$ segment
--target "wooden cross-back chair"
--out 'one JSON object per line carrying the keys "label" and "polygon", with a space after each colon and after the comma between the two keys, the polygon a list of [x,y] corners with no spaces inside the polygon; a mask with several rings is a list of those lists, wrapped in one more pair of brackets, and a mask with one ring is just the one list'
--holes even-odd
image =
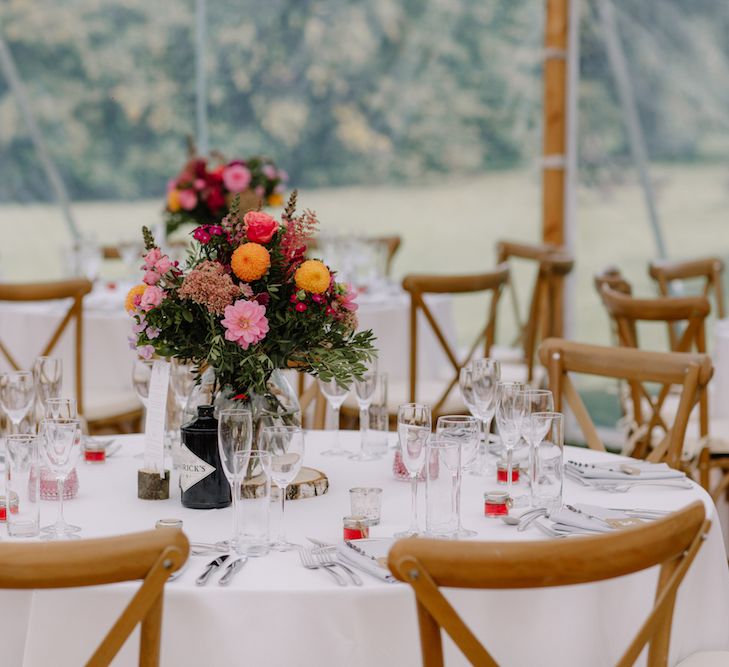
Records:
{"label": "wooden cross-back chair", "polygon": [[[604,284],[601,293],[603,301],[610,316],[616,325],[619,344],[627,347],[640,348],[637,327],[640,322],[659,322],[666,323],[669,333],[670,349],[675,352],[688,352],[695,351],[701,354],[706,354],[705,322],[710,312],[710,305],[705,296],[685,297],[636,298],[612,289]],[[708,392],[702,389],[699,399],[699,415],[700,437],[705,437],[708,433],[709,424],[708,405]],[[650,426],[659,425],[665,427],[659,414],[671,390],[671,385],[663,385],[657,399],[657,423]],[[677,324],[686,324],[679,335],[675,333]],[[634,397],[633,403],[636,403],[636,389],[631,387]]]}
{"label": "wooden cross-back chair", "polygon": [[167,528],[109,538],[38,544],[4,543],[0,546],[0,589],[54,589],[104,585],[126,581],[142,580],[142,584],[86,664],[86,667],[105,667],[110,664],[137,625],[141,624],[139,667],[159,667],[164,586],[170,575],[182,567],[189,555],[189,544],[185,535],[178,529]]}
{"label": "wooden cross-back chair", "polygon": [[563,586],[608,580],[660,566],[656,593],[651,611],[617,664],[621,667],[633,665],[648,644],[648,667],[666,667],[676,595],[710,528],[702,502],[695,502],[684,509],[658,521],[608,534],[576,540],[559,540],[535,542],[452,542],[428,539],[398,540],[389,552],[388,563],[393,575],[413,588],[416,599],[423,667],[444,667],[441,627],[447,633],[470,663],[479,667],[500,667],[496,661],[458,614],[439,587],[474,589],[519,589]]}
{"label": "wooden cross-back chair", "polygon": [[[452,368],[453,375],[443,391],[432,403],[433,417],[437,415],[445,404],[452,389],[457,385],[461,368],[472,357],[479,347],[483,345],[483,355],[487,357],[494,340],[498,303],[502,291],[508,282],[509,272],[508,265],[502,264],[493,271],[477,274],[445,276],[439,275],[409,275],[405,277],[402,284],[404,289],[410,294],[410,346],[409,401],[417,401],[418,313],[422,312]],[[430,294],[445,294],[460,295],[477,293],[490,294],[490,302],[486,310],[486,321],[464,358],[459,359],[456,352],[448,342],[439,323],[435,319],[425,297]]]}
{"label": "wooden cross-back chair", "polygon": [[526,319],[522,321],[515,287],[512,276],[509,285],[513,308],[518,328],[518,336],[515,342],[522,348],[524,361],[527,365],[527,381],[531,382],[533,378],[536,348],[539,341],[549,337],[561,336],[563,332],[563,302],[562,295],[564,279],[574,268],[574,259],[563,247],[550,244],[531,244],[502,240],[497,243],[497,261],[501,264],[513,258],[530,261],[537,264],[537,268]]}
{"label": "wooden cross-back chair", "polygon": [[[572,342],[561,339],[548,339],[539,346],[540,361],[548,370],[549,386],[553,393],[555,410],[561,412],[565,403],[569,406],[590,448],[604,451],[605,447],[571,378],[573,374],[597,376],[625,381],[631,388],[632,409],[637,428],[647,434],[636,441],[633,456],[653,461],[663,461],[680,470],[684,439],[691,411],[705,390],[713,372],[710,358],[705,354],[670,352],[653,352],[624,347],[605,347]],[[679,385],[678,404],[670,426],[660,414],[661,404],[644,385],[653,383],[663,386]],[[653,442],[652,431],[659,426],[665,431],[663,437],[648,451]]]}
{"label": "wooden cross-back chair", "polygon": [[[386,275],[390,275],[394,259],[401,246],[402,240],[401,236],[397,235],[388,235],[382,236],[370,237],[368,240],[382,243],[386,249]],[[317,239],[313,238],[308,243],[308,247],[311,251],[319,248],[319,243]]]}

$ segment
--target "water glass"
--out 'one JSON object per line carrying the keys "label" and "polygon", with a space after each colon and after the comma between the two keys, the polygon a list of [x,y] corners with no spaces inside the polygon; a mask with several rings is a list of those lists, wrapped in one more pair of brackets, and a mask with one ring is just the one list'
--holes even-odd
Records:
{"label": "water glass", "polygon": [[531,503],[534,507],[545,508],[549,513],[558,510],[562,504],[562,496],[564,472],[563,463],[564,432],[563,414],[554,412],[549,411],[532,413],[530,417],[533,429],[537,432],[544,434],[534,448],[532,460],[532,468],[530,472],[531,484]]}
{"label": "water glass", "polygon": [[319,387],[327,402],[334,414],[334,444],[332,448],[324,451],[321,455],[332,456],[344,456],[349,454],[341,448],[340,433],[340,409],[346,398],[349,392],[349,388],[338,383],[337,379],[333,378],[327,381],[318,378]]}
{"label": "water glass", "polygon": [[369,450],[370,428],[370,412],[371,406],[376,394],[382,395],[384,386],[386,395],[386,375],[375,372],[369,372],[364,374],[362,380],[354,380],[356,398],[360,409],[359,413],[360,431],[360,451],[356,454],[351,456],[352,460],[365,461],[372,460],[378,458],[379,454],[374,454]]}
{"label": "water glass", "polygon": [[5,437],[6,510],[8,534],[12,537],[34,537],[40,534],[40,515],[39,511],[40,499],[39,452],[39,439],[36,435],[22,434],[12,434]]}
{"label": "water glass", "polygon": [[457,497],[459,492],[461,476],[461,447],[458,442],[436,436],[431,439],[426,449],[427,470],[426,481],[426,534],[430,537],[453,539],[457,538],[459,526]]}
{"label": "water glass", "polygon": [[389,421],[388,390],[388,379],[386,373],[379,373],[380,380],[377,384],[369,409],[369,423],[368,436],[366,444],[366,450],[372,458],[381,458],[387,454],[389,443]]}
{"label": "water glass", "polygon": [[[544,438],[546,431],[539,430],[548,428],[546,422],[540,422],[529,418],[532,413],[551,412],[554,410],[554,404],[552,391],[544,389],[530,389],[524,390],[525,411],[525,415],[522,426],[522,436],[528,445],[528,457],[527,470],[533,470],[533,453],[537,443]],[[527,475],[527,482],[531,485],[531,475]]]}
{"label": "water glass", "polygon": [[76,400],[72,398],[50,398],[45,401],[44,417],[47,419],[78,419],[77,405]]}
{"label": "water glass", "polygon": [[235,546],[237,553],[253,557],[266,555],[270,551],[269,523],[271,500],[271,480],[265,471],[271,468],[271,454],[254,448],[249,453],[239,452],[234,455],[239,459],[237,467],[244,471],[241,483],[237,484],[233,494],[235,511],[237,512]]}
{"label": "water glass", "polygon": [[21,424],[32,406],[35,395],[33,373],[28,371],[15,371],[0,374],[0,405],[10,421],[11,432],[19,433],[21,429]]}
{"label": "water glass", "polygon": [[350,496],[351,516],[356,517],[364,517],[372,525],[376,525],[380,523],[381,515],[382,493],[382,488],[374,487],[356,487],[349,490]]}
{"label": "water glass", "polygon": [[398,412],[398,430],[399,450],[402,462],[408,473],[411,485],[411,521],[410,526],[407,530],[394,534],[398,538],[418,535],[420,531],[417,516],[417,491],[418,477],[423,469],[426,458],[426,446],[431,433],[432,425],[432,419],[430,407],[422,404],[414,403],[400,405]]}

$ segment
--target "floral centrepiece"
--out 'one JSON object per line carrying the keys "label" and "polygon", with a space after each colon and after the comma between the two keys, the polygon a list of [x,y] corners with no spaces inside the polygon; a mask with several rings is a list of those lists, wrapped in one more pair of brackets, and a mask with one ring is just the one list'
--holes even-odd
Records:
{"label": "floral centrepiece", "polygon": [[[170,234],[183,224],[212,225],[228,214],[232,199],[237,195],[241,201],[239,208],[247,210],[255,208],[259,205],[278,207],[284,204],[283,194],[288,178],[287,172],[277,168],[271,159],[256,155],[245,160],[220,161],[212,165],[208,159],[196,156],[190,159],[179,174],[168,182],[165,215],[166,232]],[[201,235],[205,238],[206,231],[202,230]],[[261,242],[268,243],[269,239]]]}
{"label": "floral centrepiece", "polygon": [[346,385],[363,374],[375,353],[372,331],[357,332],[356,305],[351,287],[336,280],[336,272],[317,260],[305,260],[307,245],[317,227],[316,215],[309,210],[296,215],[296,195],[294,191],[279,221],[262,211],[250,211],[241,217],[237,198],[232,203],[230,213],[216,225],[199,226],[193,233],[193,246],[185,268],[172,261],[157,247],[147,227],[143,231],[147,252],[144,258],[143,283],[131,289],[125,304],[134,321],[132,345],[146,358],[153,354],[194,364],[199,372],[211,367],[221,387],[227,387],[233,397],[266,394],[269,379],[275,369],[295,368]]}

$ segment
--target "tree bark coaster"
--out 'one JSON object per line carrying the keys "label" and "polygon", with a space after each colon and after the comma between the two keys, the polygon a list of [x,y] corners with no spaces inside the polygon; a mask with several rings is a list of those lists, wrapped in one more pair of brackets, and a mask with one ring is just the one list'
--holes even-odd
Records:
{"label": "tree bark coaster", "polygon": [[164,471],[164,477],[161,477],[158,471],[138,469],[138,498],[145,500],[164,500],[169,499],[169,493],[170,473],[169,469]]}
{"label": "tree bark coaster", "polygon": [[[286,500],[293,500],[321,496],[328,492],[329,480],[323,472],[309,467],[302,467],[294,481],[286,488]],[[262,492],[265,476],[259,475],[242,483],[241,498],[255,498]],[[272,483],[271,494],[274,499],[279,498],[279,489]]]}

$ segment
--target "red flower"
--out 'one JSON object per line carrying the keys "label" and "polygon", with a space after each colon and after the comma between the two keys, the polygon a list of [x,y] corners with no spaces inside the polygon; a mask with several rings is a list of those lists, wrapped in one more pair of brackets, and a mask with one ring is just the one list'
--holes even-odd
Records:
{"label": "red flower", "polygon": [[226,205],[226,201],[221,189],[218,187],[214,187],[210,189],[210,190],[206,198],[206,203],[208,207],[211,211],[217,211],[221,209]]}
{"label": "red flower", "polygon": [[271,216],[265,213],[258,211],[250,211],[244,215],[248,239],[252,242],[263,244],[270,242],[278,227],[278,222]]}
{"label": "red flower", "polygon": [[298,302],[297,304],[296,302],[295,308],[297,312],[303,312],[307,310],[307,306],[306,304],[302,302]]}
{"label": "red flower", "polygon": [[240,393],[232,397],[232,400],[248,401],[248,395],[244,393]]}
{"label": "red flower", "polygon": [[202,159],[196,159],[192,164],[194,175],[198,178],[204,178],[207,173],[207,169],[206,160]]}

